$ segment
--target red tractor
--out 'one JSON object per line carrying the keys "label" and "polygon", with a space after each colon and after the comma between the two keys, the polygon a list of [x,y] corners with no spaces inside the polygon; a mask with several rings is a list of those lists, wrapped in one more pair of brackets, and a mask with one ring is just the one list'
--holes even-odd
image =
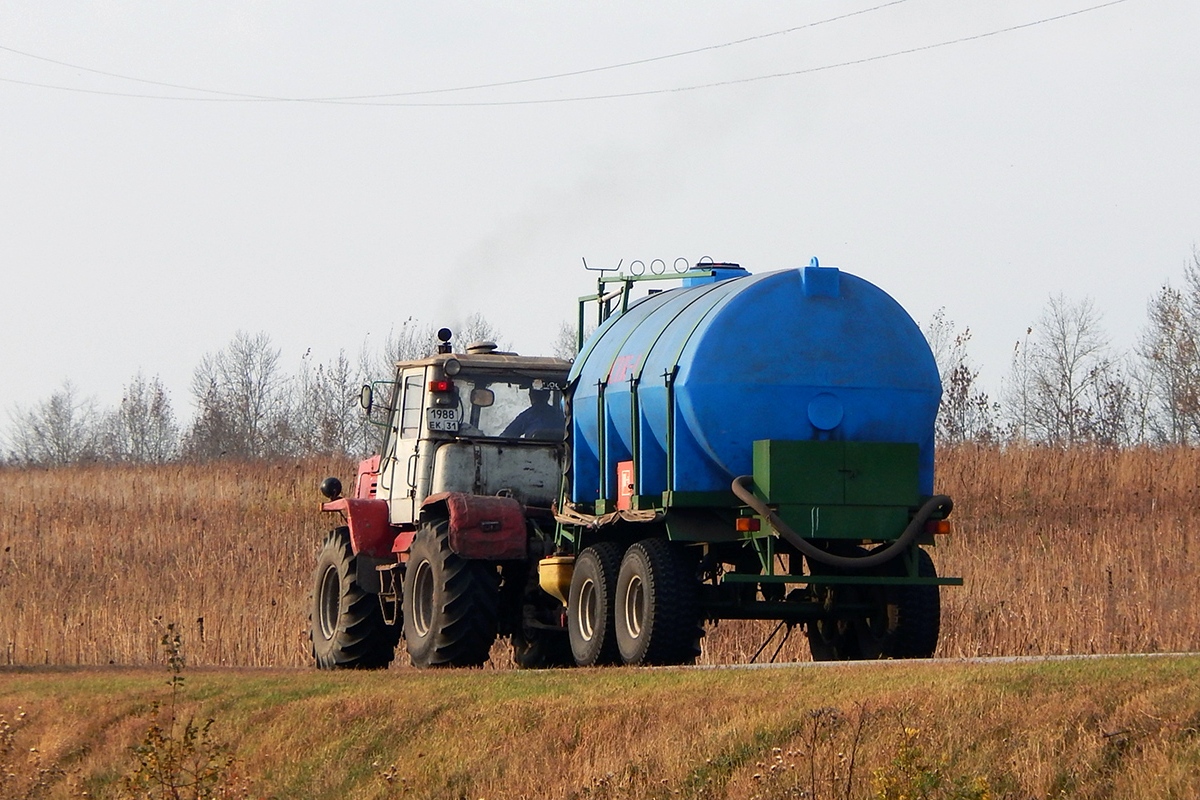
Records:
{"label": "red tractor", "polygon": [[402,637],[414,667],[477,666],[487,661],[497,637],[509,637],[516,662],[522,666],[569,664],[571,659],[562,603],[538,587],[537,561],[555,552],[553,505],[558,498],[565,449],[562,398],[571,364],[561,360],[499,352],[492,343],[471,344],[464,353],[452,353],[449,330],[442,329],[437,353],[427,358],[397,363],[394,380],[363,387],[362,403],[370,419],[384,428],[381,453],[361,463],[352,495],[343,497],[340,481],[330,477],[322,485],[324,511],[341,513],[346,523],[330,532],[317,558],[310,614],[311,651],[319,668],[385,668],[391,663]]}

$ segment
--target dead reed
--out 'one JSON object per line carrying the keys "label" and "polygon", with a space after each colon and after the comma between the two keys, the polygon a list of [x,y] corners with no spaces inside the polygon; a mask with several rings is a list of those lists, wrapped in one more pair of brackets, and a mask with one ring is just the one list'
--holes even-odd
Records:
{"label": "dead reed", "polygon": [[[143,664],[156,662],[154,617],[178,623],[187,643],[188,660],[199,665],[291,666],[308,664],[307,603],[313,555],[332,519],[317,512],[316,485],[327,474],[350,475],[349,463],[314,460],[271,463],[178,464],[161,467],[89,466],[58,470],[0,469],[6,487],[0,504],[0,664]],[[1192,449],[1068,450],[964,446],[940,452],[938,490],[954,496],[956,533],[933,551],[940,572],[965,576],[966,587],[943,589],[943,623],[939,656],[1190,651],[1196,649],[1200,622],[1200,588],[1192,561],[1199,527],[1200,458]],[[749,661],[773,625],[726,622],[708,631],[704,663]],[[779,660],[806,659],[807,647],[798,629],[775,657]],[[771,644],[758,660],[769,660],[775,649]]]}

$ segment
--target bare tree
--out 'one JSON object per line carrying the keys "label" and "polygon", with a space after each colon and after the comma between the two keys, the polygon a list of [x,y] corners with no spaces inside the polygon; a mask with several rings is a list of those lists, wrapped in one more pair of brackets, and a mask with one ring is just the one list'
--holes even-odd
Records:
{"label": "bare tree", "polygon": [[99,418],[92,398],[81,398],[75,386],[67,379],[59,390],[27,411],[17,410],[13,415],[13,429],[11,445],[13,459],[20,463],[48,466],[60,466],[96,459],[100,441]]}
{"label": "bare tree", "polygon": [[367,419],[359,404],[361,376],[351,365],[344,352],[340,352],[335,360],[328,364],[313,364],[307,353],[294,385],[292,412],[288,415],[294,428],[296,445],[301,452],[308,454],[337,455],[363,455],[369,448],[366,433]]}
{"label": "bare tree", "polygon": [[1086,299],[1072,305],[1061,295],[1051,297],[1038,323],[1031,328],[1023,346],[1019,344],[1015,354],[1008,406],[1013,417],[1015,435],[1066,446],[1102,439],[1115,441],[1126,435],[1119,434],[1116,427],[1130,406],[1123,375],[1109,355],[1108,343],[1092,301]]}
{"label": "bare tree", "polygon": [[577,324],[564,320],[560,325],[551,346],[551,354],[556,358],[573,361],[578,354],[578,335]]}
{"label": "bare tree", "polygon": [[936,429],[937,441],[944,443],[971,441],[991,442],[997,438],[996,407],[985,392],[978,388],[978,370],[974,369],[967,352],[967,345],[972,336],[969,327],[957,332],[952,321],[948,319],[943,308],[937,311],[924,330],[938,367],[943,387]]}
{"label": "bare tree", "polygon": [[158,376],[148,380],[139,372],[125,388],[120,406],[105,416],[103,452],[106,458],[139,462],[162,463],[171,459],[178,453],[180,433],[167,392]]}
{"label": "bare tree", "polygon": [[1140,337],[1138,351],[1148,372],[1156,402],[1151,424],[1160,440],[1180,444],[1190,444],[1200,441],[1200,253],[1194,251],[1192,262],[1184,267],[1184,289],[1179,290],[1167,285],[1149,302],[1147,324]]}
{"label": "bare tree", "polygon": [[1009,373],[1002,387],[1002,401],[1001,408],[1002,418],[1006,420],[1005,429],[1005,438],[1021,442],[1031,441],[1031,388],[1033,371],[1033,360],[1031,356],[1031,338],[1033,334],[1033,327],[1027,327],[1024,336],[1014,344]]}
{"label": "bare tree", "polygon": [[436,331],[432,326],[420,322],[412,316],[400,323],[399,328],[390,330],[381,349],[376,351],[365,342],[360,352],[359,361],[359,372],[369,380],[390,380],[394,375],[396,362],[423,358],[435,353],[437,344]]}
{"label": "bare tree", "polygon": [[1136,365],[1126,360],[1105,360],[1096,369],[1096,379],[1092,384],[1088,401],[1088,412],[1087,427],[1084,434],[1087,441],[1106,447],[1124,447],[1144,440],[1145,423],[1149,401],[1144,382],[1138,374]]}
{"label": "bare tree", "polygon": [[192,389],[197,406],[196,418],[184,441],[184,452],[189,458],[246,457],[261,457],[289,451],[290,443],[283,440],[289,428],[287,417],[287,378],[279,369],[280,353],[265,332],[252,335],[239,331],[224,350],[205,355],[193,374]]}
{"label": "bare tree", "polygon": [[462,327],[456,334],[456,340],[461,348],[473,343],[488,341],[498,344],[502,350],[508,349],[508,344],[501,341],[501,335],[498,329],[479,312],[475,312],[467,317],[464,321]]}

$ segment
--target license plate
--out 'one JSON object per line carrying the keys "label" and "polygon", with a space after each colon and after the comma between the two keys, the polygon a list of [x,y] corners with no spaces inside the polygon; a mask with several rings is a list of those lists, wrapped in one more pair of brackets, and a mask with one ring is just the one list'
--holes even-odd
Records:
{"label": "license plate", "polygon": [[457,432],[460,428],[460,421],[458,415],[458,409],[454,408],[428,408],[428,427],[430,431],[449,432]]}

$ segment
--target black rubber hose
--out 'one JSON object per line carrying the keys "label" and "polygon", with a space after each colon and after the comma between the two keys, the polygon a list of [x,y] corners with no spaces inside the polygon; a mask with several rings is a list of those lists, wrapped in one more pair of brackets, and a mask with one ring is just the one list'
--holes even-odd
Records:
{"label": "black rubber hose", "polygon": [[731,487],[734,494],[762,517],[785,539],[811,560],[833,567],[854,570],[861,570],[884,564],[899,556],[923,530],[926,523],[935,512],[944,508],[947,515],[953,505],[951,499],[944,495],[934,495],[921,506],[899,538],[886,546],[875,550],[866,556],[856,557],[839,556],[820,549],[794,531],[775,514],[765,503],[755,496],[749,486],[753,481],[752,475],[735,477]]}

